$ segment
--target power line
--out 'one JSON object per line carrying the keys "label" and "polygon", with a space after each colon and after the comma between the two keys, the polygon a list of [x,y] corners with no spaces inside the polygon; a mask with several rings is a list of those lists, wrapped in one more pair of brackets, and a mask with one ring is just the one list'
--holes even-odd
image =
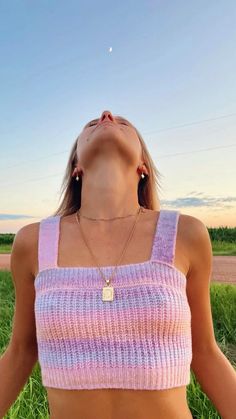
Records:
{"label": "power line", "polygon": [[147,133],[145,134],[154,132],[152,133],[162,132],[166,131],[180,128],[190,126],[199,124],[211,121],[213,121],[226,118],[231,117],[236,115],[236,112],[234,112],[234,113],[222,115],[217,117],[200,120],[188,123],[180,124],[182,125],[177,125],[170,127],[153,131],[145,132]]}
{"label": "power line", "polygon": [[159,156],[158,159],[161,158],[169,157],[174,156],[188,154],[192,154],[198,152],[202,152],[217,149],[227,148],[234,147],[236,146],[236,143],[233,143],[228,145],[222,146],[210,147],[208,148],[195,150],[177,153],[168,154]]}
{"label": "power line", "polygon": [[[166,154],[158,156],[158,159],[175,156],[189,154],[193,154],[199,152],[203,152],[211,150],[220,149],[225,148],[236,147],[236,143],[231,143],[233,144],[218,146],[212,147],[190,151],[173,153],[169,154]],[[64,172],[60,172],[62,173],[59,173],[42,177],[36,178],[32,178],[24,181],[16,182],[8,184],[2,184],[2,186],[14,186],[19,185],[30,182],[35,182],[35,181],[49,178],[59,176],[60,174],[60,176],[64,175]]]}
{"label": "power line", "polygon": [[28,161],[18,163],[8,167],[4,168],[4,170],[7,169],[7,170],[15,167],[25,165],[27,164],[36,162],[42,160],[50,158],[53,156],[54,156],[67,153],[67,152],[71,150],[64,150],[59,152],[50,154],[46,156],[40,157],[36,159],[26,160]]}
{"label": "power line", "polygon": [[[35,181],[49,178],[63,175],[64,173],[61,172],[61,173],[54,174],[42,177],[36,178],[31,178],[27,180],[20,182],[22,181],[18,182],[10,183],[9,186],[13,185],[11,186],[19,185],[30,182],[35,182]],[[4,183],[3,186],[5,186]],[[8,186],[8,184],[5,185]]]}
{"label": "power line", "polygon": [[[144,131],[144,135],[148,134],[153,133],[163,132],[189,126],[200,124],[211,121],[213,121],[226,118],[231,117],[236,115],[236,111],[235,113],[227,114],[220,116],[212,118],[205,119],[183,124],[165,128],[163,129],[153,131],[145,132]],[[5,168],[2,168],[7,170],[9,169],[28,164],[32,162],[36,162],[42,160],[50,158],[53,156],[62,154],[67,153],[71,150],[69,149],[55,153],[50,154],[33,160],[22,162],[21,162]]]}

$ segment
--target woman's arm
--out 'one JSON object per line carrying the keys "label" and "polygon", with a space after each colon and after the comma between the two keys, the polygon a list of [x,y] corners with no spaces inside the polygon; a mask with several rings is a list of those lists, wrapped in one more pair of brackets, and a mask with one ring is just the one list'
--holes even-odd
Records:
{"label": "woman's arm", "polygon": [[236,419],[236,372],[233,367],[220,349],[215,339],[211,309],[210,292],[210,284],[212,269],[212,249],[210,237],[206,226],[199,220],[193,216],[184,215],[185,219],[186,234],[188,243],[190,267],[187,276],[187,295],[191,311],[192,341],[193,358],[192,359],[191,367],[202,389],[217,409],[222,419]]}
{"label": "woman's arm", "polygon": [[236,373],[233,367],[217,345],[212,351],[196,354],[192,362],[191,367],[204,393],[206,394],[218,411],[222,419],[236,419]]}
{"label": "woman's arm", "polygon": [[38,358],[34,306],[35,297],[34,278],[32,271],[32,238],[35,227],[33,224],[22,227],[17,233],[15,237],[12,249],[10,263],[10,267],[15,290],[15,308],[13,320],[13,325],[9,343],[4,353],[0,355],[0,418],[3,417],[14,402],[25,385]]}
{"label": "woman's arm", "polygon": [[38,359],[37,354],[33,351],[29,349],[22,352],[14,350],[9,345],[4,353],[0,355],[0,418],[3,418],[16,400],[27,382],[28,379],[32,372],[34,366]]}

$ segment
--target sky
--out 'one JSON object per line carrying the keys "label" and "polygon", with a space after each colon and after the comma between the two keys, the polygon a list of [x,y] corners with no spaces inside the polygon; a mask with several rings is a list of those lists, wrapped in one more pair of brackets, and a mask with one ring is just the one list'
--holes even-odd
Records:
{"label": "sky", "polygon": [[227,226],[236,228],[236,87],[235,78],[236,56],[236,1],[157,1],[153,0],[116,2],[104,1],[94,2],[41,0],[40,2],[24,1],[0,2],[0,76],[1,84],[0,107],[0,182],[1,186],[0,205],[0,233],[15,233],[24,225],[40,221],[54,212],[59,207],[59,193],[71,147],[87,121],[99,117],[104,110],[110,110],[113,114],[125,117],[139,130],[162,177],[159,198],[161,208],[174,209],[202,220],[209,227]]}

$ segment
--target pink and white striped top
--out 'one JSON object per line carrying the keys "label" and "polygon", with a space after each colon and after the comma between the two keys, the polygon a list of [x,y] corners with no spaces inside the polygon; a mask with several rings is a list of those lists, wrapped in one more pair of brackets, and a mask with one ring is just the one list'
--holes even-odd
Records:
{"label": "pink and white striped top", "polygon": [[[147,261],[119,266],[111,284],[114,288],[114,301],[102,301],[102,288],[106,284],[96,267],[58,267],[58,246],[60,230],[60,216],[50,216],[40,221],[38,253],[39,261],[39,272],[35,279],[35,314],[39,364],[41,368],[42,382],[44,386],[66,389],[91,389],[102,388],[145,389],[149,390],[164,389],[190,384],[190,366],[192,358],[191,315],[186,293],[186,276],[173,265],[174,260],[179,211],[161,209],[156,226],[152,248],[151,258]],[[115,266],[106,266],[101,268],[107,278],[111,276]]]}

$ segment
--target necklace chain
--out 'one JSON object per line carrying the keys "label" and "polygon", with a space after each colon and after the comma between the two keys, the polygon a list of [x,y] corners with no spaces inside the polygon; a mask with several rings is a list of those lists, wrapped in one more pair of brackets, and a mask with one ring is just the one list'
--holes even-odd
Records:
{"label": "necklace chain", "polygon": [[[82,215],[80,212],[78,212],[79,216],[80,217],[81,217],[91,220],[97,220],[106,221],[110,221],[114,220],[119,219],[130,217],[138,214],[130,214],[126,216],[121,216],[108,219],[102,218],[93,218]],[[141,206],[142,207],[138,207],[142,209],[142,212],[144,212],[144,208]]]}
{"label": "necklace chain", "polygon": [[[99,270],[101,275],[108,285],[110,284],[111,279],[113,279],[119,264],[122,259],[128,245],[133,235],[135,228],[137,222],[141,211],[144,212],[143,206],[139,206],[138,213],[137,211],[136,216],[134,224],[131,230],[122,252],[120,258],[119,258],[114,270],[113,273],[109,279],[106,279],[103,273],[100,268],[96,258],[92,251],[91,250],[85,237],[84,234],[80,221],[80,215],[78,211],[76,213],[76,220],[79,226],[81,231],[82,237],[92,257],[95,262],[96,266]],[[120,218],[125,218],[123,217],[117,217]]]}

